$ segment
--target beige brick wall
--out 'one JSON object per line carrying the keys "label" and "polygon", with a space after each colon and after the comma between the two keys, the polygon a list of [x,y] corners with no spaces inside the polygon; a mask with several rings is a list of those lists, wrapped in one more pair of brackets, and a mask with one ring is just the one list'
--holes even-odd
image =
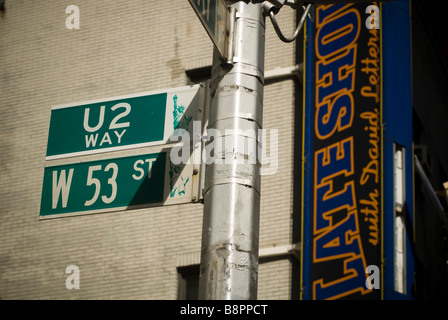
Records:
{"label": "beige brick wall", "polygon": [[[158,1],[92,1],[82,0],[10,1],[6,0],[6,11],[0,13],[0,299],[177,299],[177,267],[182,256],[199,257],[202,222],[202,204],[186,204],[38,221],[51,106],[68,103],[187,85],[186,69],[211,65],[213,46],[187,1],[172,0]],[[291,236],[294,93],[294,82],[289,80],[266,85],[265,90],[264,128],[279,130],[279,168],[277,174],[263,177],[260,236],[260,247],[291,244]],[[259,299],[290,299],[291,264],[286,258],[261,264],[259,275]],[[282,44],[267,21],[266,70],[295,65],[294,44]],[[66,8],[71,3],[80,8],[80,30],[69,30],[65,28]],[[73,263],[80,268],[80,290],[67,290],[65,268]],[[294,12],[287,8],[278,17],[286,34],[292,33],[294,25]]]}

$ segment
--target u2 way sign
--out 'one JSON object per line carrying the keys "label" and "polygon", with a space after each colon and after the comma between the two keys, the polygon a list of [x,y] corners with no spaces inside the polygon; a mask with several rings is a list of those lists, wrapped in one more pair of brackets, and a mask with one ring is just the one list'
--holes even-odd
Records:
{"label": "u2 way sign", "polygon": [[77,103],[52,108],[47,150],[46,164],[44,171],[41,200],[40,218],[45,219],[84,214],[118,211],[135,208],[190,202],[195,194],[197,198],[198,177],[193,177],[195,153],[190,155],[190,162],[175,164],[170,161],[171,148],[176,145],[178,138],[171,141],[170,137],[176,135],[176,128],[191,131],[195,120],[203,120],[200,110],[204,103],[204,89],[200,84],[154,92],[148,92],[81,103]]}
{"label": "u2 way sign", "polygon": [[[47,148],[47,155],[46,160],[50,160],[83,155],[141,147],[166,144],[173,132],[181,123],[173,126],[176,117],[183,116],[187,105],[194,104],[198,97],[199,86],[192,86],[161,91],[147,92],[98,100],[56,106],[52,108]],[[174,110],[168,106],[174,105]]]}

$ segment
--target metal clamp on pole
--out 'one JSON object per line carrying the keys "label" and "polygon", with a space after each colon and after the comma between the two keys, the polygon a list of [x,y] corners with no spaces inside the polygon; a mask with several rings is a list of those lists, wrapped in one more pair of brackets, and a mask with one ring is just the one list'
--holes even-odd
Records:
{"label": "metal clamp on pole", "polygon": [[233,64],[234,48],[234,32],[236,16],[236,10],[233,6],[229,7],[229,11],[227,24],[228,24],[228,33],[227,52],[227,64]]}
{"label": "metal clamp on pole", "polygon": [[[288,37],[284,36],[276,20],[275,16],[280,10],[279,6],[274,4],[279,1],[271,1],[269,2],[267,1],[263,3],[263,10],[266,15],[269,15],[270,19],[277,34],[282,41],[287,43],[291,42],[295,40],[299,34],[302,28],[306,18],[311,8],[312,4],[310,2],[305,8],[304,6],[304,11],[297,27],[295,31],[292,36]],[[295,1],[294,4],[298,4]]]}

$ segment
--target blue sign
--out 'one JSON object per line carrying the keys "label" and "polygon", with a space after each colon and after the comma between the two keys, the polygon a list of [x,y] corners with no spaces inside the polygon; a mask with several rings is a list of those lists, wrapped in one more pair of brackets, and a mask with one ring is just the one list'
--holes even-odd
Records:
{"label": "blue sign", "polygon": [[342,3],[316,7],[313,24],[309,18],[306,24],[305,51],[304,122],[303,177],[302,272],[301,277],[302,299],[381,299],[381,237],[382,195],[381,142],[382,137],[381,82],[381,57],[380,30],[366,27],[366,4]]}

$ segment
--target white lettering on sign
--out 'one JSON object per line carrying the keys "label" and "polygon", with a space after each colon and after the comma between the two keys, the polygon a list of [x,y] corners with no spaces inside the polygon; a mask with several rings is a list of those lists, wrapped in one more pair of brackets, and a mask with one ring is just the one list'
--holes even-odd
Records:
{"label": "white lettering on sign", "polygon": [[[105,106],[101,106],[97,124],[91,128],[90,123],[90,108],[86,108],[84,112],[84,119],[83,123],[84,129],[88,132],[93,133],[85,136],[86,148],[96,147],[98,140],[98,133],[94,133],[103,127],[105,115]],[[130,126],[130,122],[117,122],[121,119],[127,116],[131,111],[131,106],[127,103],[118,103],[111,107],[111,111],[114,111],[120,108],[124,110],[114,117],[110,123],[108,129],[113,131],[114,135],[112,135],[113,138],[116,138],[117,144],[120,144],[123,136],[126,131],[126,128],[120,132],[113,129],[125,128]],[[99,147],[106,143],[107,144],[112,145],[114,140],[109,132],[105,132],[102,137],[99,143]]]}
{"label": "white lettering on sign", "polygon": [[106,132],[103,137],[100,143],[100,147],[101,146],[106,142],[108,142],[111,146],[112,142],[110,138],[110,136],[108,132]]}
{"label": "white lettering on sign", "polygon": [[[90,206],[96,202],[99,196],[101,188],[101,183],[99,179],[93,177],[93,172],[102,170],[102,165],[96,165],[94,166],[90,166],[88,170],[87,182],[86,185],[89,186],[94,185],[95,189],[93,197],[85,202],[84,206]],[[112,162],[105,167],[104,172],[106,172],[112,169],[112,176],[108,180],[108,184],[111,185],[111,195],[108,197],[104,195],[101,198],[104,203],[108,204],[112,202],[116,198],[117,192],[117,185],[116,180],[118,173],[118,168],[117,164]]]}
{"label": "white lettering on sign", "polygon": [[95,147],[97,142],[98,134],[94,135],[93,134],[89,136],[87,135],[85,136],[86,142],[86,148],[89,148],[91,144],[93,148],[94,147]]}
{"label": "white lettering on sign", "polygon": [[139,175],[133,174],[132,176],[134,180],[140,180],[144,177],[145,173],[144,169],[141,167],[140,166],[144,165],[145,162],[149,163],[148,164],[148,170],[147,177],[148,179],[151,178],[152,164],[157,160],[155,159],[145,159],[145,161],[141,160],[137,160],[134,164],[134,170],[139,172]]}
{"label": "white lettering on sign", "polygon": [[130,113],[131,109],[131,106],[127,103],[118,103],[111,108],[112,111],[114,111],[118,108],[125,108],[125,111],[119,114],[112,120],[110,125],[109,128],[110,130],[119,128],[128,127],[130,126],[130,123],[128,122],[121,123],[117,123],[118,120],[126,116]]}
{"label": "white lettering on sign", "polygon": [[106,172],[112,169],[112,175],[108,180],[108,184],[111,185],[111,193],[110,197],[108,197],[104,195],[102,197],[102,201],[107,204],[112,202],[116,197],[117,193],[117,186],[116,179],[118,172],[118,167],[116,163],[109,163],[106,167],[104,171]]}
{"label": "white lettering on sign", "polygon": [[[210,15],[210,1],[212,0],[196,0],[197,6],[200,7],[202,6],[202,11],[201,14],[207,21],[209,21]],[[202,5],[201,4],[202,2]]]}
{"label": "white lettering on sign", "polygon": [[88,170],[87,182],[86,184],[87,186],[94,185],[95,187],[95,191],[93,196],[92,199],[85,201],[85,206],[89,206],[96,202],[97,198],[98,198],[101,186],[99,179],[95,178],[93,178],[93,172],[101,170],[101,165],[98,165],[94,166],[90,166]]}
{"label": "white lettering on sign", "polygon": [[104,121],[105,107],[106,106],[101,106],[100,111],[99,119],[98,123],[95,127],[91,128],[89,124],[90,108],[86,108],[84,112],[84,121],[83,126],[84,124],[84,129],[89,132],[94,132],[98,130],[102,127]]}
{"label": "white lettering on sign", "polygon": [[[83,203],[84,207],[89,207],[102,201],[105,204],[110,204],[117,198],[118,190],[118,186],[117,179],[119,171],[118,163],[110,162],[105,165],[98,164],[87,166],[87,176],[85,185],[88,189],[84,189],[87,194],[87,200]],[[72,182],[75,172],[75,168],[52,170],[52,209],[57,209],[58,206],[66,209],[70,195]],[[130,176],[137,181],[144,179],[150,179],[154,163],[157,161],[157,158],[146,158],[142,157],[134,162],[129,164],[135,170]],[[83,170],[79,170],[76,177],[79,179],[82,174]],[[76,182],[76,188],[77,190],[80,184]],[[128,172],[125,168],[122,172]],[[80,179],[86,179],[82,177]]]}
{"label": "white lettering on sign", "polygon": [[69,169],[68,180],[66,177],[66,170],[62,170],[58,179],[56,170],[52,172],[53,181],[52,190],[52,208],[55,209],[57,205],[60,195],[62,195],[62,206],[63,208],[67,207],[68,198],[72,179],[73,175],[74,169]]}
{"label": "white lettering on sign", "polygon": [[121,139],[123,135],[126,131],[126,128],[125,131],[124,129],[120,135],[117,131],[114,131],[114,132],[116,135],[118,139],[118,144],[121,143]]}
{"label": "white lettering on sign", "polygon": [[[85,136],[86,148],[93,147],[95,147],[97,143],[98,137],[98,133],[94,134],[88,135]],[[111,146],[112,142],[112,141],[108,132],[106,132],[103,136],[100,143],[99,142],[99,146],[101,146],[106,142],[110,144]],[[126,131],[126,129],[120,133],[117,131],[113,131],[117,139],[117,143],[119,144],[121,143],[121,139]]]}

